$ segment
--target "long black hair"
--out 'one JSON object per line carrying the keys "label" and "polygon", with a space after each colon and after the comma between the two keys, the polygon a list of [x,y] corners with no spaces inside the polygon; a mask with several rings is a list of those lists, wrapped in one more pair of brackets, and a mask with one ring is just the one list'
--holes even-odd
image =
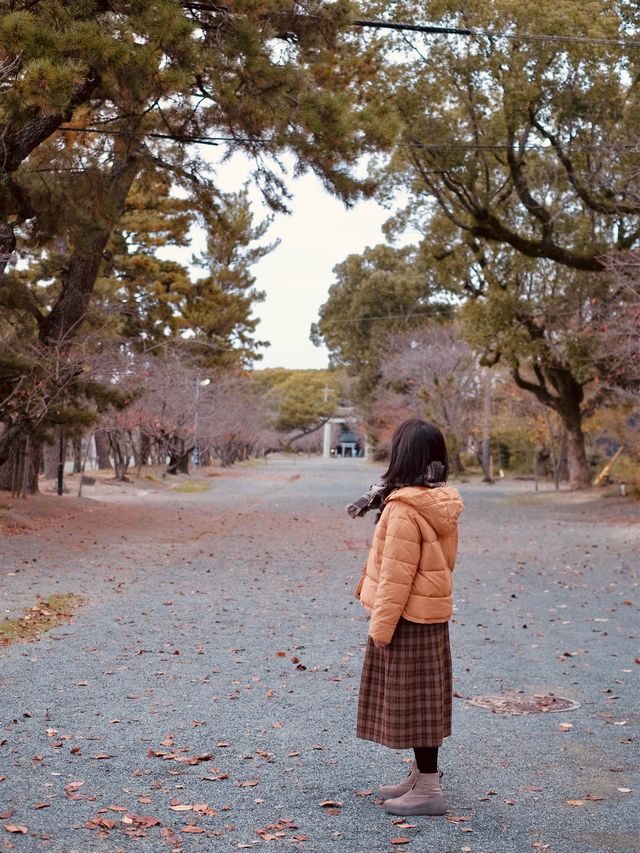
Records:
{"label": "long black hair", "polygon": [[443,433],[434,425],[419,418],[410,418],[399,425],[393,434],[389,465],[382,477],[384,484],[391,489],[406,485],[425,485],[446,482],[449,472],[449,465],[447,449]]}

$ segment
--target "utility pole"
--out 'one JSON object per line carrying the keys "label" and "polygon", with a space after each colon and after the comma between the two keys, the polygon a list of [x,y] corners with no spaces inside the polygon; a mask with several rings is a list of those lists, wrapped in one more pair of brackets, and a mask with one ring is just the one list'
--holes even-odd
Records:
{"label": "utility pole", "polygon": [[[331,419],[324,423],[323,434],[323,458],[327,459],[331,458]],[[327,403],[329,398],[329,388],[326,384],[324,388],[324,402]]]}
{"label": "utility pole", "polygon": [[492,382],[491,372],[490,368],[485,368],[485,375],[483,409],[483,422],[482,455],[483,482],[490,483],[494,482],[492,477],[491,466],[490,432],[491,424]]}
{"label": "utility pole", "polygon": [[59,455],[57,471],[57,493],[59,496],[63,495],[64,489],[64,485],[63,481],[64,475],[65,449],[64,428],[61,423],[59,426]]}

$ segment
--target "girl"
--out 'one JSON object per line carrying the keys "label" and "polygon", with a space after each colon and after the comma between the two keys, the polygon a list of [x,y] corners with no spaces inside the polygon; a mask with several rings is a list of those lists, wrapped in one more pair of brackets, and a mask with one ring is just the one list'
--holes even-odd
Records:
{"label": "girl", "polygon": [[381,509],[369,555],[355,594],[371,615],[358,703],[357,736],[396,749],[413,748],[415,758],[410,774],[401,784],[379,788],[385,810],[396,815],[442,815],[447,809],[438,774],[438,748],[451,731],[452,680],[448,625],[452,612],[452,576],[457,550],[457,521],[464,507],[458,493],[447,485],[448,457],[444,438],[438,427],[417,418],[402,422],[393,435],[389,466],[379,485],[346,509],[352,517],[361,516],[374,507]]}

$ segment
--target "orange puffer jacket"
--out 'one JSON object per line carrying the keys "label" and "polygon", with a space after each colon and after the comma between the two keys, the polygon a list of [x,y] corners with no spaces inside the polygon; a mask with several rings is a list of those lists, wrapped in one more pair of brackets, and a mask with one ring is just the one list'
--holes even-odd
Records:
{"label": "orange puffer jacket", "polygon": [[390,494],[376,527],[372,545],[355,594],[360,601],[371,613],[368,636],[385,644],[391,641],[396,625],[401,617],[419,623],[437,623],[449,621],[452,613],[452,577],[458,544],[457,521],[463,510],[463,502],[456,490],[448,486],[431,489],[422,487],[403,487]]}

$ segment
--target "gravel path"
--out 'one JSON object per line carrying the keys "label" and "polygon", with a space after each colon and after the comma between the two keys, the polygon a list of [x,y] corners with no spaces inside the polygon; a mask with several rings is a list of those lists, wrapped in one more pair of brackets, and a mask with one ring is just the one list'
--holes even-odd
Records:
{"label": "gravel path", "polygon": [[[368,520],[351,521],[342,508],[376,478],[378,470],[359,460],[275,459],[215,478],[212,491],[196,494],[157,493],[104,505],[68,498],[56,504],[54,521],[46,513],[55,498],[39,499],[40,531],[5,538],[0,559],[0,605],[6,612],[34,603],[37,594],[75,590],[88,601],[75,617],[38,641],[0,649],[0,851],[104,851],[225,851],[265,847],[334,853],[382,853],[402,849],[431,853],[631,853],[638,850],[638,649],[638,513],[627,503],[621,521],[616,502],[563,493],[534,493],[529,483],[460,484],[465,503],[452,630],[455,684],[454,735],[440,753],[451,814],[446,818],[415,818],[402,828],[374,803],[377,785],[404,776],[407,756],[354,738],[355,703],[366,632],[366,615],[351,596],[373,527]],[[496,715],[465,700],[505,689],[565,696],[580,703],[578,710],[527,716]],[[27,834],[7,833],[5,826],[26,826]]]}

